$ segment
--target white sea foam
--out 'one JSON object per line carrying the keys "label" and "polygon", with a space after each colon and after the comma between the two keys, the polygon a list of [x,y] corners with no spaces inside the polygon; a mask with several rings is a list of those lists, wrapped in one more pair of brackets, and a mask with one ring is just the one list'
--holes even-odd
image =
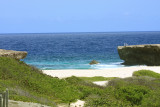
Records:
{"label": "white sea foam", "polygon": [[116,68],[123,67],[125,66],[120,64],[123,62],[114,62],[116,63],[103,64],[92,65],[90,66],[94,69],[99,69],[112,68]]}

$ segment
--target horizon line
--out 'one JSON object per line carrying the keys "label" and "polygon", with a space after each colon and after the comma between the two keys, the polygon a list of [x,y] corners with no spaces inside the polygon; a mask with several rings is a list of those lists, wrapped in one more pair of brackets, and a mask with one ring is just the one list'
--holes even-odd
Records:
{"label": "horizon line", "polygon": [[1,34],[56,34],[69,33],[117,33],[130,32],[160,32],[160,31],[108,31],[96,32],[92,31],[94,32],[37,32],[31,33],[33,32],[23,33],[0,33]]}

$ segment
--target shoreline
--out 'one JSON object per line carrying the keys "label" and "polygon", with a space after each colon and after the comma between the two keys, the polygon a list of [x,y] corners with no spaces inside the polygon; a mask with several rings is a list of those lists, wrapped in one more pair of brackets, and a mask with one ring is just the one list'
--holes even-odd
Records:
{"label": "shoreline", "polygon": [[92,77],[96,76],[109,77],[117,77],[122,78],[131,77],[134,71],[142,70],[142,69],[146,70],[150,70],[155,72],[160,73],[160,66],[133,66],[131,67],[127,67],[113,68],[97,69],[74,69],[58,70],[42,70],[43,73],[49,75],[53,77],[64,78],[73,76],[80,77]]}

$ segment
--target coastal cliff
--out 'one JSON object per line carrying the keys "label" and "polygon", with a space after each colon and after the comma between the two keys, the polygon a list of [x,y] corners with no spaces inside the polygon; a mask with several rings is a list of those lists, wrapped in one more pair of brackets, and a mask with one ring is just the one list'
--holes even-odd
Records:
{"label": "coastal cliff", "polygon": [[124,63],[122,64],[127,65],[142,65],[155,66],[159,66],[160,64],[160,44],[149,44],[145,45],[138,45],[122,46],[118,46],[118,51],[120,58],[120,59],[124,60]]}
{"label": "coastal cliff", "polygon": [[10,58],[19,59],[17,60],[22,59],[23,59],[27,56],[27,52],[23,51],[18,51],[8,50],[0,49],[0,57],[12,57]]}

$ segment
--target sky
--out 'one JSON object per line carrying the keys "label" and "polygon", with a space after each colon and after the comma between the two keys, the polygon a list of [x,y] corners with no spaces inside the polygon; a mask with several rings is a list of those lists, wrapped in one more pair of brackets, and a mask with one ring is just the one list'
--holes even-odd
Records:
{"label": "sky", "polygon": [[160,31],[160,0],[0,0],[0,33],[43,33],[66,32],[107,32],[128,31]]}

